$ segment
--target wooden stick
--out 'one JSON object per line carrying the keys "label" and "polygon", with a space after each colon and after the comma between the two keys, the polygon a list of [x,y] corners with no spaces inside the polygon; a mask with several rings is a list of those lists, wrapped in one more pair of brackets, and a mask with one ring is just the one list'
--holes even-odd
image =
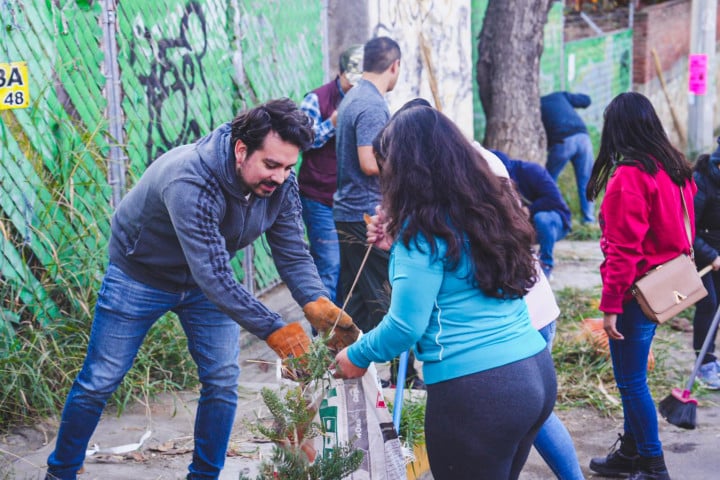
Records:
{"label": "wooden stick", "polygon": [[699,276],[701,277],[703,276],[712,270],[712,265],[708,265],[699,271],[698,272]]}
{"label": "wooden stick", "polygon": [[686,145],[686,136],[677,116],[666,87],[660,61],[656,51],[653,47],[651,50],[654,60],[656,72],[660,81],[663,93],[669,106],[674,126],[678,134],[681,144],[682,149],[684,149]]}
{"label": "wooden stick", "polygon": [[419,41],[421,49],[422,59],[428,73],[429,85],[434,101],[435,107],[438,111],[442,111],[442,105],[438,90],[437,81],[434,70],[432,66],[430,54],[430,49],[421,31],[419,34]]}

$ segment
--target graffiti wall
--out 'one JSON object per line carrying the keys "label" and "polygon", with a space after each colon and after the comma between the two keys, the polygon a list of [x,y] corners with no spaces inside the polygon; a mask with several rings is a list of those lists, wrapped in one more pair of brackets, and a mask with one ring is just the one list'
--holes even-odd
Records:
{"label": "graffiti wall", "polygon": [[[231,118],[241,109],[281,95],[299,101],[306,91],[322,82],[321,2],[313,0],[280,1],[201,0],[115,1],[107,11],[104,2],[89,0],[1,0],[0,5],[0,68],[23,64],[30,100],[25,108],[0,108],[0,331],[2,340],[9,339],[14,325],[25,320],[42,323],[61,319],[63,309],[74,302],[73,289],[95,289],[104,271],[112,189],[108,177],[108,144],[119,142],[128,171],[128,188],[157,156],[175,146],[193,141]],[[115,36],[123,138],[110,138],[108,126],[108,94],[112,72],[103,64],[109,51],[108,30]],[[253,260],[254,288],[266,288],[279,280],[262,240],[256,242]],[[241,257],[234,265],[240,279],[245,275]]]}
{"label": "graffiti wall", "polygon": [[223,0],[205,1],[189,0],[168,5],[163,2],[146,3],[134,2],[120,2],[118,13],[119,21],[118,50],[127,53],[120,58],[122,75],[123,103],[128,134],[127,147],[133,173],[138,174],[160,154],[176,146],[191,142],[220,122],[231,118],[235,90],[228,69],[231,64],[231,52],[227,47],[225,4]]}

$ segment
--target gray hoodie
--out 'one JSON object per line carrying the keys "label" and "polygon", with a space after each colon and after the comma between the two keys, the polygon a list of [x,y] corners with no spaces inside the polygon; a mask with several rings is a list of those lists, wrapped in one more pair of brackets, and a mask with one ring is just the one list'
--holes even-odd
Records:
{"label": "gray hoodie", "polygon": [[265,232],[278,272],[300,306],[322,295],[327,296],[305,242],[297,183],[294,173],[269,197],[261,198],[251,195],[246,199],[243,185],[236,172],[230,143],[231,129],[229,122],[196,143],[177,147],[162,155],[150,165],[137,183],[120,202],[113,216],[109,246],[110,261],[136,280],[162,290],[176,292],[198,288],[221,310],[251,333],[263,339],[286,323],[277,313],[272,312],[236,280],[230,262],[237,251],[248,245]]}

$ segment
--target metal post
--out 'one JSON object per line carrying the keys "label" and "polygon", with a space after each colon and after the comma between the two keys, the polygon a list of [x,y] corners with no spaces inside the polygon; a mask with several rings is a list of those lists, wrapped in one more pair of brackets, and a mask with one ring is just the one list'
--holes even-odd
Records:
{"label": "metal post", "polygon": [[109,138],[107,140],[110,147],[108,165],[108,182],[112,189],[112,196],[111,200],[113,208],[117,207],[124,194],[126,173],[125,160],[121,146],[124,142],[123,120],[122,116],[120,75],[117,57],[116,26],[116,11],[115,0],[104,0],[102,6],[103,50],[104,56],[104,70],[106,81],[104,91],[107,102],[107,111]]}
{"label": "metal post", "polygon": [[715,49],[717,4],[717,0],[693,0],[691,8],[691,37],[690,54],[702,54],[707,56],[707,67],[705,75],[706,92],[703,94],[688,92],[688,126],[688,151],[689,159],[694,160],[698,154],[708,151],[713,145],[713,111],[715,96]]}
{"label": "metal post", "polygon": [[[562,38],[560,44],[560,90],[562,91],[566,90],[567,78],[567,69],[565,55],[565,44],[564,35],[565,34],[561,33]],[[561,32],[565,32],[565,14],[561,14]]]}
{"label": "metal post", "polygon": [[333,78],[330,71],[329,50],[329,42],[328,9],[329,9],[328,0],[322,0],[321,5],[321,35],[322,59],[322,66],[324,73],[324,83],[329,81]]}

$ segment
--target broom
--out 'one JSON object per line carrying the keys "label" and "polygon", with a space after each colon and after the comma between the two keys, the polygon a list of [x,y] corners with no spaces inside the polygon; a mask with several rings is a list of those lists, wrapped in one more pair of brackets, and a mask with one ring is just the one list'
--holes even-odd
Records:
{"label": "broom", "polygon": [[694,365],[692,372],[684,390],[678,388],[674,388],[671,393],[659,403],[659,413],[670,423],[679,427],[687,429],[694,429],[696,426],[696,412],[698,401],[691,397],[691,389],[708,348],[712,339],[712,334],[716,329],[720,320],[720,306],[715,314],[711,325],[705,338],[703,345]]}

